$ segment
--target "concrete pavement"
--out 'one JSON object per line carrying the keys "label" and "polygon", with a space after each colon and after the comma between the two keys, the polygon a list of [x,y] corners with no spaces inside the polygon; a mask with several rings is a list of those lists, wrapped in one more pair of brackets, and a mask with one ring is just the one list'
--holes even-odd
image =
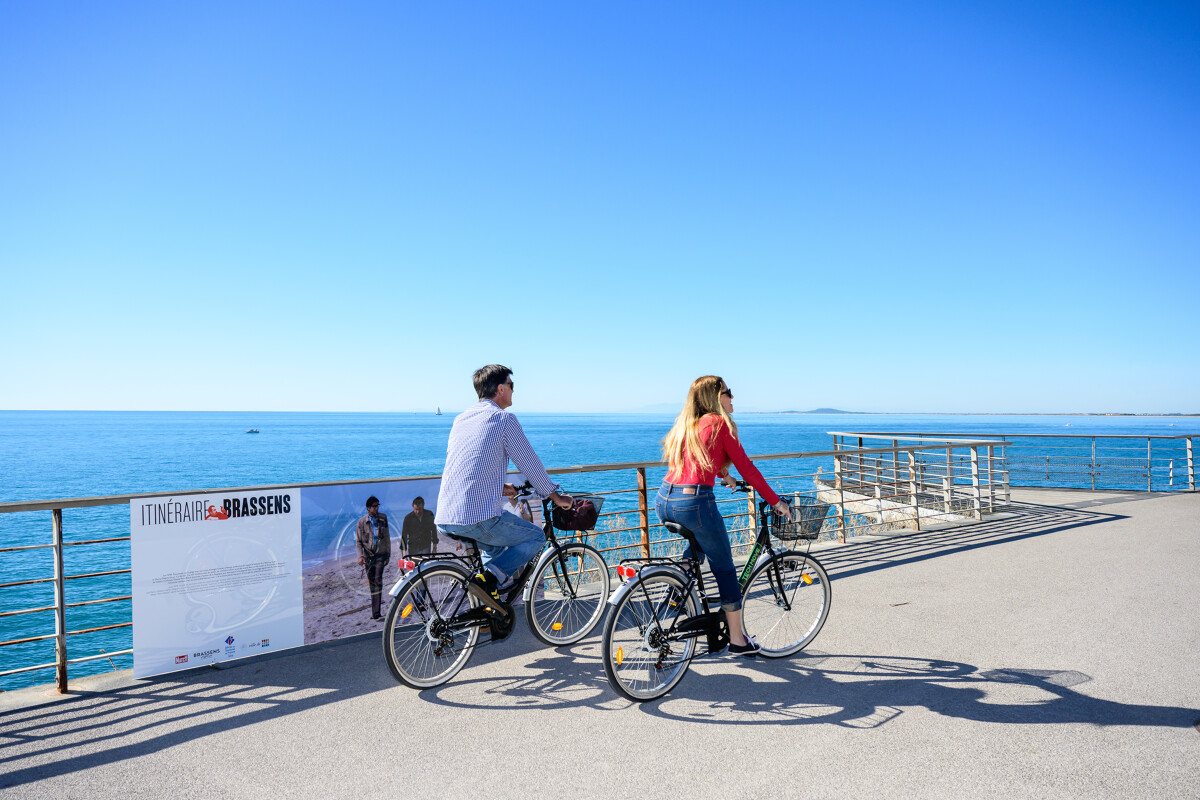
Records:
{"label": "concrete pavement", "polygon": [[1200,496],[1014,489],[1015,514],[959,527],[826,546],[817,554],[833,575],[833,604],[828,623],[810,649],[792,659],[744,661],[727,657],[698,660],[677,688],[661,701],[632,705],[608,688],[595,638],[559,651],[542,647],[520,622],[511,640],[480,648],[454,682],[419,694],[396,683],[386,668],[377,636],[148,681],[134,681],[125,673],[72,683],[76,693],[60,700],[42,688],[0,694],[0,792],[4,799],[32,797],[565,797],[829,797],[1126,798],[1200,797],[1200,568]]}

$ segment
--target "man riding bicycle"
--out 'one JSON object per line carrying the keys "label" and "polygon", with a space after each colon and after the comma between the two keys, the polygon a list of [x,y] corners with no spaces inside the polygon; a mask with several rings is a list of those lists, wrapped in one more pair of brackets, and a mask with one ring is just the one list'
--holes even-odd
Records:
{"label": "man riding bicycle", "polygon": [[504,482],[510,461],[532,485],[534,491],[564,509],[571,507],[571,498],[558,492],[559,485],[552,481],[528,441],[517,418],[506,410],[512,405],[513,385],[511,369],[494,363],[474,372],[473,381],[479,402],[456,417],[451,430],[435,519],[439,533],[455,538],[470,538],[478,544],[484,568],[472,581],[483,601],[496,610],[511,613],[499,599],[499,591],[543,546],[546,538],[541,527],[516,515],[503,513],[502,497],[516,495],[515,486]]}

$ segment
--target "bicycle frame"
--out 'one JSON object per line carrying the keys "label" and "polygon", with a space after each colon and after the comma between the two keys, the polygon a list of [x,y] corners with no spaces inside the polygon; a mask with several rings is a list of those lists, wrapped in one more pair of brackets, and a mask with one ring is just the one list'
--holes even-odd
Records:
{"label": "bicycle frame", "polygon": [[[694,589],[701,604],[701,615],[690,618],[680,625],[680,616],[684,609],[681,602],[668,630],[663,631],[657,614],[653,615],[655,623],[668,639],[676,641],[703,636],[708,637],[710,652],[716,652],[728,644],[728,630],[723,611],[714,611],[706,589],[700,563],[695,558],[631,558],[623,559],[619,564],[636,563],[643,565],[637,570],[636,587],[641,588],[648,605],[652,603],[641,578],[659,572],[653,567],[666,567],[679,578],[684,578],[683,596],[687,597]],[[754,569],[763,561],[774,558],[779,553],[770,541],[769,504],[761,499],[758,504],[758,531],[749,556],[739,576],[739,588],[745,593]],[[783,579],[776,559],[771,581],[772,590],[785,609],[790,611],[791,605],[783,588]],[[610,602],[615,605],[619,597],[615,593]]]}
{"label": "bicycle frame", "polygon": [[[543,530],[547,544],[514,575],[513,583],[502,600],[510,605],[519,594],[523,594],[527,603],[535,588],[527,581],[546,554],[548,548],[553,551],[556,561],[555,576],[573,597],[576,593],[576,587],[572,583],[563,549],[557,538],[551,519],[550,499],[543,499]],[[410,572],[399,579],[388,593],[395,598],[409,581],[418,580],[427,592],[431,592],[423,574],[429,567],[452,561],[468,576],[482,571],[483,565],[481,554],[474,542],[467,542],[468,551],[462,554],[437,552],[419,556],[415,559],[408,559]],[[473,626],[482,628],[491,624],[484,614],[473,615],[470,610],[463,612],[461,607],[466,600],[465,594],[458,602],[452,614],[446,619],[434,608],[435,615],[451,629],[460,629]],[[527,497],[531,495],[526,484],[519,497]],[[399,563],[404,569],[405,559]]]}

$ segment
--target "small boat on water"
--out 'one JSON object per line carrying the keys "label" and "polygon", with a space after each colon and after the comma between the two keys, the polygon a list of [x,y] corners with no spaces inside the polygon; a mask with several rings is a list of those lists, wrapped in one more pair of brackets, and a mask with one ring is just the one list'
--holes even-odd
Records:
{"label": "small boat on water", "polygon": [[246,429],[245,433],[250,434],[256,434],[260,433],[259,429],[256,428]]}
{"label": "small boat on water", "polygon": [[442,413],[439,406],[437,409],[435,413],[435,415],[440,416],[442,415]]}

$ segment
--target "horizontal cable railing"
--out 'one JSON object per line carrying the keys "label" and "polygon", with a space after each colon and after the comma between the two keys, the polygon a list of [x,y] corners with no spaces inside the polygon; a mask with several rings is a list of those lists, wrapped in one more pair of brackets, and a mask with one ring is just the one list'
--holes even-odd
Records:
{"label": "horizontal cable railing", "polygon": [[[1149,491],[1196,491],[1196,467],[1193,435],[1079,434],[1006,434],[1002,436],[1008,442],[1004,455],[1012,485],[1065,488],[1118,489]],[[957,438],[1001,438],[996,434],[978,434],[972,433],[863,431],[833,433],[835,446],[861,446],[882,440],[910,441],[917,437],[940,439]]]}
{"label": "horizontal cable railing", "polygon": [[[956,440],[879,447],[837,448],[826,451],[753,455],[753,461],[798,465],[781,471],[764,467],[768,480],[786,496],[808,498],[831,508],[818,536],[844,542],[847,537],[894,528],[916,529],[935,521],[960,521],[977,517],[1007,501],[1002,442]],[[163,492],[0,503],[0,514],[52,512],[51,542],[0,548],[5,559],[47,552],[51,557],[50,575],[0,583],[0,590],[53,588],[53,600],[11,610],[0,605],[0,631],[14,632],[14,621],[53,613],[51,630],[29,630],[0,642],[0,648],[15,648],[26,663],[0,671],[0,678],[54,669],[59,691],[67,691],[68,667],[103,660],[131,656],[133,647],[89,647],[98,652],[69,657],[67,639],[109,632],[106,643],[127,643],[132,623],[132,589],[125,589],[130,580],[129,536],[106,536],[64,541],[63,510],[99,513],[105,506],[126,506],[137,499],[162,497]],[[596,545],[613,568],[624,557],[679,555],[685,543],[652,521],[647,470],[663,470],[665,461],[589,465],[548,470],[553,475],[579,475],[582,484],[590,473],[633,473],[633,486],[585,493],[604,497],[619,508],[603,510],[593,531],[578,535]],[[757,531],[756,494],[716,501],[728,528],[735,554],[745,554]],[[173,496],[361,484],[365,481],[327,482],[181,491]],[[63,553],[75,549],[91,552],[103,549],[107,561],[67,574]],[[79,595],[67,602],[68,581],[72,587],[97,584],[102,597]],[[100,610],[124,603],[117,622]],[[370,483],[423,480],[440,476],[381,479]],[[108,515],[105,525],[128,524],[127,517]],[[68,610],[85,615],[68,628]],[[52,641],[54,646],[52,661],[40,647]]]}

